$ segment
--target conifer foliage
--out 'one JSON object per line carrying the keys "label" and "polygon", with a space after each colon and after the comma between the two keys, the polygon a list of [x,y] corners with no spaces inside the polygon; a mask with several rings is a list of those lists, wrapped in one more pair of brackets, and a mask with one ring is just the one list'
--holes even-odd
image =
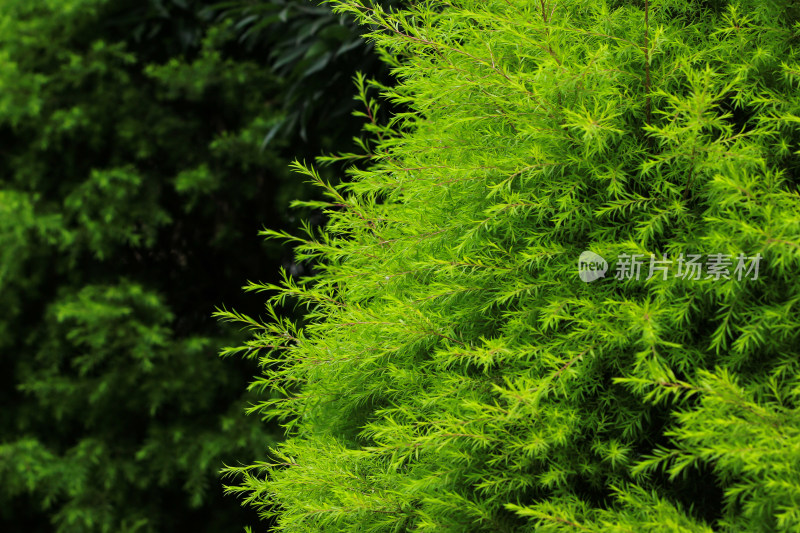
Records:
{"label": "conifer foliage", "polygon": [[[300,237],[268,231],[265,235],[297,242],[297,259],[314,264],[314,275],[276,285],[252,283],[249,289],[273,291],[264,321],[231,312],[219,314],[255,330],[250,343],[227,353],[258,354],[264,372],[252,385],[266,397],[253,409],[284,422],[290,436],[265,462],[227,470],[238,481],[228,488],[278,522],[280,531],[485,531],[489,532],[800,531],[800,289],[796,277],[800,263],[800,5],[781,0],[539,0],[428,0],[401,11],[384,10],[366,0],[342,0],[335,9],[358,16],[398,77],[396,88],[378,87],[384,98],[409,107],[386,125],[368,122],[367,170],[352,170],[345,184],[332,187],[310,165],[295,165],[327,193],[327,202],[313,204],[330,217],[326,228]],[[605,276],[588,284],[578,274],[578,257],[589,250],[611,263]],[[685,260],[696,254],[730,266],[687,276]],[[299,324],[284,318],[279,309],[293,299],[307,312]],[[644,257],[641,277],[624,274],[622,257]],[[377,106],[362,84],[363,116],[373,118]],[[650,277],[651,258],[675,262]],[[749,276],[736,275],[738,257],[747,258]]]}

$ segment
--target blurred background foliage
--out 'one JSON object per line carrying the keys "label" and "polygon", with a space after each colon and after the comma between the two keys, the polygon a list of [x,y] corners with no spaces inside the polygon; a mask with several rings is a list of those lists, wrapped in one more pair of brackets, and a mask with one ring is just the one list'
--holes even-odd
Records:
{"label": "blurred background foliage", "polygon": [[255,235],[260,227],[293,228],[302,214],[287,211],[289,200],[310,195],[300,178],[288,172],[289,160],[349,149],[362,124],[347,117],[354,111],[352,75],[358,70],[385,82],[389,77],[352,22],[306,0],[205,2],[189,0],[0,0],[0,398],[0,530],[11,532],[238,531],[257,520],[230,498],[222,498],[218,472],[224,463],[250,463],[280,436],[280,431],[242,413],[251,399],[241,393],[256,370],[245,361],[219,359],[221,347],[242,341],[242,333],[224,329],[210,317],[216,305],[258,314],[259,299],[231,301],[247,278],[275,282],[280,266],[297,273],[291,252],[263,242]]}

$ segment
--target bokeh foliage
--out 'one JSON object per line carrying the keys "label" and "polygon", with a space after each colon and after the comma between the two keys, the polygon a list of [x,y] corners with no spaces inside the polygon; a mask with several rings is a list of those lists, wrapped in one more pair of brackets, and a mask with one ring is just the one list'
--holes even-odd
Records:
{"label": "bokeh foliage", "polygon": [[[209,2],[186,0],[1,0],[0,5],[0,398],[0,529],[7,531],[238,531],[248,518],[231,498],[223,499],[217,476],[222,465],[257,458],[281,432],[243,415],[249,396],[241,391],[253,369],[246,363],[218,359],[220,347],[241,338],[238,330],[222,328],[209,316],[219,304],[256,305],[235,295],[244,278],[270,279],[281,265],[293,262],[279,246],[262,244],[254,234],[261,225],[276,228],[292,225],[286,206],[290,198],[307,196],[303,183],[287,171],[287,158],[347,146],[358,126],[324,119],[332,112],[346,113],[353,105],[350,96],[333,106],[304,100],[304,95],[349,90],[353,71],[378,65],[349,23],[307,2]],[[284,14],[264,34],[251,32],[254,19],[240,16],[244,4],[260,19],[277,4]],[[301,32],[309,45],[303,54],[281,59],[268,51],[289,49]],[[293,105],[302,107],[302,116],[290,119]],[[312,123],[314,135],[300,135]]]}

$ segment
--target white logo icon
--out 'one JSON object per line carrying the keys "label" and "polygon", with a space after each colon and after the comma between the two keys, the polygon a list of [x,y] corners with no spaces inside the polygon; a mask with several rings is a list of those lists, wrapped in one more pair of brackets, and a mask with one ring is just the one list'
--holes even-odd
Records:
{"label": "white logo icon", "polygon": [[605,275],[608,269],[608,264],[604,258],[594,252],[588,251],[584,251],[579,258],[578,264],[579,276],[582,281],[589,283],[606,276]]}

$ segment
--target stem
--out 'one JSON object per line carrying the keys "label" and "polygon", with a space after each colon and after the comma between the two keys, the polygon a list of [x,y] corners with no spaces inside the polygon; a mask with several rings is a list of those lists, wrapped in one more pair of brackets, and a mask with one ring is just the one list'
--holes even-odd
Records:
{"label": "stem", "polygon": [[650,61],[649,52],[649,0],[645,0],[645,46],[644,50],[645,56],[645,62],[646,78],[645,82],[646,92],[646,122],[648,126],[651,125],[651,99],[650,95],[651,87]]}

